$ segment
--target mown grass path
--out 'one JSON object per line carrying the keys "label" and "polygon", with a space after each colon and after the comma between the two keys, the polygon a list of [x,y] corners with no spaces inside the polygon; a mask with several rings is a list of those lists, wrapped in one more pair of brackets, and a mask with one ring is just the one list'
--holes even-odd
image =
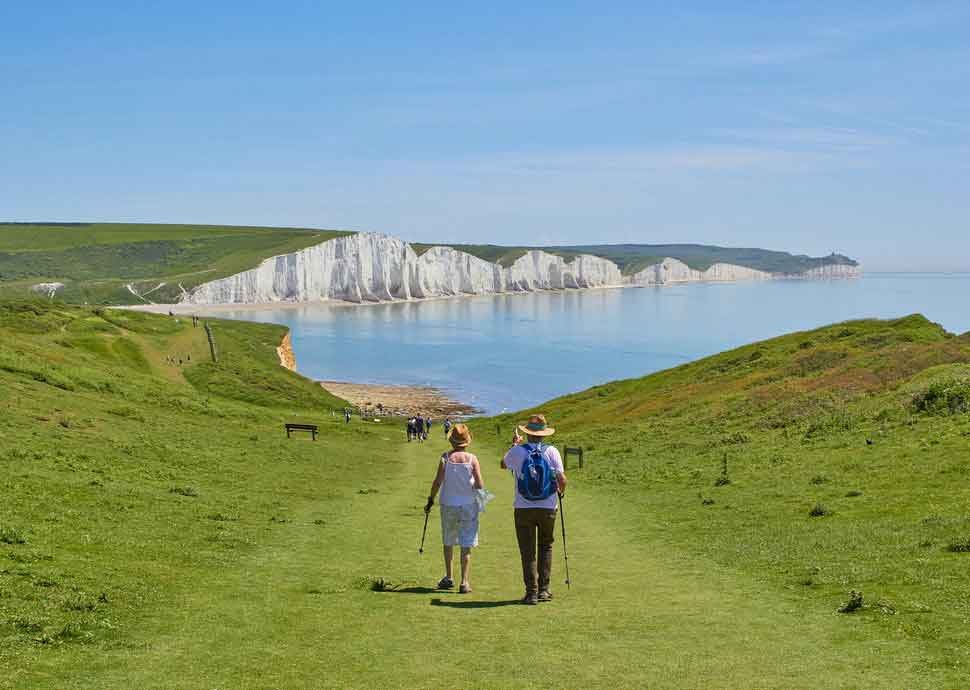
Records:
{"label": "mown grass path", "polygon": [[[432,514],[425,555],[418,555],[424,497],[441,449],[440,428],[428,444],[404,444],[403,434],[385,424],[368,429],[357,452],[339,455],[324,441],[315,459],[297,458],[252,473],[267,485],[254,488],[240,475],[239,491],[260,491],[281,516],[262,527],[244,559],[222,568],[212,567],[178,583],[170,610],[152,613],[124,645],[91,656],[86,667],[66,674],[54,655],[45,657],[51,688],[154,688],[489,687],[856,688],[941,687],[921,672],[920,649],[912,640],[887,638],[792,591],[766,589],[761,582],[688,555],[654,538],[645,526],[663,518],[650,512],[650,494],[587,484],[577,471],[566,504],[572,590],[563,586],[562,551],[558,542],[554,567],[555,601],[535,608],[514,604],[522,593],[512,522],[510,478],[498,469],[499,447],[477,443],[487,484],[498,496],[482,519],[481,546],[473,556],[473,595],[429,591],[441,574],[438,511]],[[372,592],[367,586],[377,576],[401,587],[397,592]]]}

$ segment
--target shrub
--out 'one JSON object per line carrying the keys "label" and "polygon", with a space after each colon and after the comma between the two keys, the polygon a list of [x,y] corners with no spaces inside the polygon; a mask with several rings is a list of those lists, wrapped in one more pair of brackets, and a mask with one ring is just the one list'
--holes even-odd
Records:
{"label": "shrub", "polygon": [[809,512],[809,517],[822,517],[831,515],[831,511],[827,507],[820,503],[816,503]]}
{"label": "shrub", "polygon": [[26,536],[21,530],[10,527],[0,527],[0,543],[16,545],[17,544],[25,544],[27,540]]}
{"label": "shrub", "polygon": [[933,382],[927,389],[914,395],[911,402],[911,407],[915,412],[931,414],[961,414],[970,412],[970,379],[962,378],[951,378]]}
{"label": "shrub", "polygon": [[189,487],[172,487],[169,489],[169,493],[175,494],[188,497],[196,497],[199,495],[196,489]]}
{"label": "shrub", "polygon": [[950,543],[947,547],[947,551],[954,553],[970,553],[970,538],[967,538],[955,541]]}
{"label": "shrub", "polygon": [[823,475],[816,475],[810,480],[810,484],[815,485],[819,485],[827,483],[829,481],[828,478]]}
{"label": "shrub", "polygon": [[852,590],[849,595],[849,599],[839,607],[838,612],[843,613],[852,613],[863,608],[864,604],[863,592]]}

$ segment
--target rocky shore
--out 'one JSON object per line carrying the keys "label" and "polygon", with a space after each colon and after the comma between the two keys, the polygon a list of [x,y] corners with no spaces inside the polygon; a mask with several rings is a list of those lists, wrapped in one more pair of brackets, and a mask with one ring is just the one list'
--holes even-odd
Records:
{"label": "rocky shore", "polygon": [[349,402],[363,411],[398,416],[423,415],[439,420],[449,416],[466,416],[478,412],[475,408],[452,399],[438,389],[432,387],[397,385],[366,384],[330,381],[323,381],[319,384],[332,394]]}

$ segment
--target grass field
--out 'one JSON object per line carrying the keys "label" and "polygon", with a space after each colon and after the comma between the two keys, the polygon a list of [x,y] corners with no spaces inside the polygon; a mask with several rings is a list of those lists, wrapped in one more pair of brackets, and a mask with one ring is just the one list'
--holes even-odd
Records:
{"label": "grass field", "polygon": [[[542,406],[559,430],[557,444],[585,447],[587,467],[573,470],[565,508],[573,587],[556,586],[556,601],[533,608],[513,604],[522,593],[509,504],[513,487],[496,466],[515,416],[473,421],[487,485],[500,496],[482,517],[482,544],[473,557],[473,595],[432,592],[441,572],[437,514],[430,523],[427,554],[418,556],[424,498],[443,444],[439,426],[428,444],[406,444],[402,427],[390,421],[344,423],[329,412],[343,402],[275,364],[279,327],[214,321],[221,362],[211,363],[202,329],[162,316],[34,304],[0,307],[0,394],[6,409],[0,430],[0,688],[257,688],[382,687],[962,688],[970,661],[970,523],[967,478],[970,468],[970,338],[950,336],[921,317],[845,324],[757,344],[641,379],[613,383]],[[320,423],[321,440],[286,439],[281,424],[288,420]],[[855,590],[863,593],[859,610],[836,612]],[[553,582],[563,582],[561,550],[557,550]],[[531,629],[543,642],[533,648],[525,642]],[[382,579],[391,591],[372,591]]]}
{"label": "grass field", "polygon": [[349,233],[325,230],[233,226],[77,223],[73,224],[0,224],[0,296],[23,297],[32,285],[42,282],[63,282],[65,287],[58,296],[69,302],[99,304],[134,304],[143,302],[124,286],[131,283],[137,292],[158,303],[175,302],[181,294],[181,286],[188,290],[201,283],[250,269],[267,257],[292,252]]}

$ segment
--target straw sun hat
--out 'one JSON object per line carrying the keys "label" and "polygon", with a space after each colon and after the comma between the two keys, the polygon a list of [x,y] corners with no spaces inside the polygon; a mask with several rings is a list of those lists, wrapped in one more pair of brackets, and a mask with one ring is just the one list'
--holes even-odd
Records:
{"label": "straw sun hat", "polygon": [[555,433],[555,429],[548,426],[544,415],[538,414],[530,417],[526,424],[518,426],[519,431],[527,436],[540,437],[550,436]]}
{"label": "straw sun hat", "polygon": [[464,423],[458,423],[453,426],[449,432],[448,439],[454,448],[465,448],[471,443],[472,437],[469,428]]}

